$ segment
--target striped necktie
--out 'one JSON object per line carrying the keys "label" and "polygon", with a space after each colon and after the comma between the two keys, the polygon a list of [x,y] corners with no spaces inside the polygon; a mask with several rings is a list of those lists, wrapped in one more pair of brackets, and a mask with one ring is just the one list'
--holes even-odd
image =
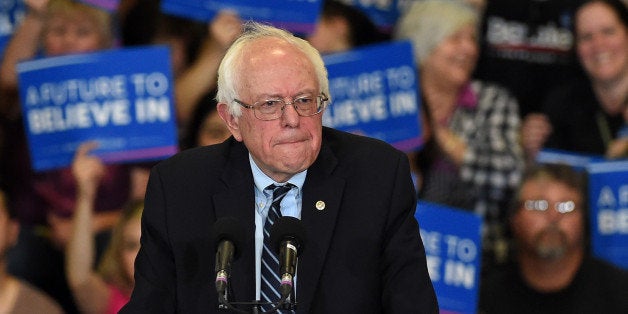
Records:
{"label": "striped necktie", "polygon": [[[264,302],[277,302],[280,298],[280,294],[277,288],[280,286],[279,267],[278,259],[270,243],[270,230],[275,221],[281,217],[280,205],[281,201],[294,185],[290,184],[282,186],[270,185],[265,190],[273,190],[273,198],[264,227],[264,244],[262,252],[261,267],[261,300]],[[267,311],[271,309],[271,304],[262,306],[262,311]],[[290,311],[285,311],[285,313],[294,313]],[[280,310],[278,313],[282,313]]]}

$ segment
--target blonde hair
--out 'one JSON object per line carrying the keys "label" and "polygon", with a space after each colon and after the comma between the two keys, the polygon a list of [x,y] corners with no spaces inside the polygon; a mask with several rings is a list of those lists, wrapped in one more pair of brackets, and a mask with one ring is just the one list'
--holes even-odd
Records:
{"label": "blonde hair", "polygon": [[135,200],[127,203],[124,208],[120,219],[113,229],[110,240],[98,266],[98,272],[106,282],[128,291],[132,290],[134,283],[134,279],[130,277],[124,268],[122,257],[124,249],[124,229],[133,218],[141,217],[144,208],[144,204],[143,200]]}
{"label": "blonde hair", "polygon": [[93,6],[72,0],[50,0],[47,5],[46,18],[48,20],[54,16],[62,16],[66,17],[81,16],[88,17],[97,28],[101,39],[101,49],[112,47],[114,40],[112,25],[111,14],[102,9],[97,8]]}
{"label": "blonde hair", "polygon": [[430,55],[434,48],[455,32],[465,25],[472,24],[477,28],[479,24],[479,17],[477,11],[467,4],[461,1],[443,0],[426,0],[413,2],[410,7],[400,19],[396,27],[394,35],[395,39],[400,40],[410,40],[414,49],[415,61],[419,66]]}

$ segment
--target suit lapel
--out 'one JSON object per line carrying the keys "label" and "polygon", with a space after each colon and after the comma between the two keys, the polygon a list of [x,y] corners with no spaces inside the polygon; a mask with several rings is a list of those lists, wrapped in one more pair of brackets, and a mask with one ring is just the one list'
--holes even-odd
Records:
{"label": "suit lapel", "polygon": [[228,156],[228,162],[221,178],[227,188],[224,193],[214,195],[213,200],[217,219],[224,217],[234,217],[240,221],[245,230],[246,238],[242,248],[238,248],[240,254],[237,260],[233,261],[230,282],[233,295],[229,296],[232,301],[250,301],[255,299],[255,258],[254,254],[255,216],[253,180],[248,158],[248,152],[243,144],[233,140],[232,148]]}
{"label": "suit lapel", "polygon": [[316,290],[328,250],[340,207],[340,203],[345,183],[344,179],[330,175],[337,164],[337,160],[327,145],[323,145],[319,157],[313,165],[309,168],[303,189],[302,210],[302,219],[306,232],[306,241],[304,249],[299,259],[297,279],[297,300],[299,304],[299,311],[308,312]]}

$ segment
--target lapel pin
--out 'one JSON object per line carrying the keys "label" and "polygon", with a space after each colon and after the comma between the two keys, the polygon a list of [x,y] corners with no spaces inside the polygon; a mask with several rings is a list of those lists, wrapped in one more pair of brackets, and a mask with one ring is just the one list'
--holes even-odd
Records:
{"label": "lapel pin", "polygon": [[319,210],[324,210],[326,205],[324,201],[320,201],[320,200],[316,202],[315,207]]}

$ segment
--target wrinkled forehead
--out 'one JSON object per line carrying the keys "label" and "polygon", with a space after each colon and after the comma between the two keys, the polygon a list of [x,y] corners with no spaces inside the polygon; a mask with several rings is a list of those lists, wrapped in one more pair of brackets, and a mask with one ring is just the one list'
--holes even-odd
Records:
{"label": "wrinkled forehead", "polygon": [[[306,73],[311,74],[313,80],[317,82],[317,77],[313,64],[306,54],[297,47],[283,40],[275,38],[263,38],[255,41],[249,44],[243,51],[237,66],[238,73],[243,82],[257,74],[269,75],[282,73],[293,76],[297,74]],[[285,73],[288,69],[292,74]]]}
{"label": "wrinkled forehead", "polygon": [[274,59],[287,59],[302,60],[310,63],[305,53],[293,44],[288,42],[284,39],[272,37],[266,38],[259,38],[247,44],[243,49],[241,57],[243,62],[256,63],[264,64],[273,60]]}

